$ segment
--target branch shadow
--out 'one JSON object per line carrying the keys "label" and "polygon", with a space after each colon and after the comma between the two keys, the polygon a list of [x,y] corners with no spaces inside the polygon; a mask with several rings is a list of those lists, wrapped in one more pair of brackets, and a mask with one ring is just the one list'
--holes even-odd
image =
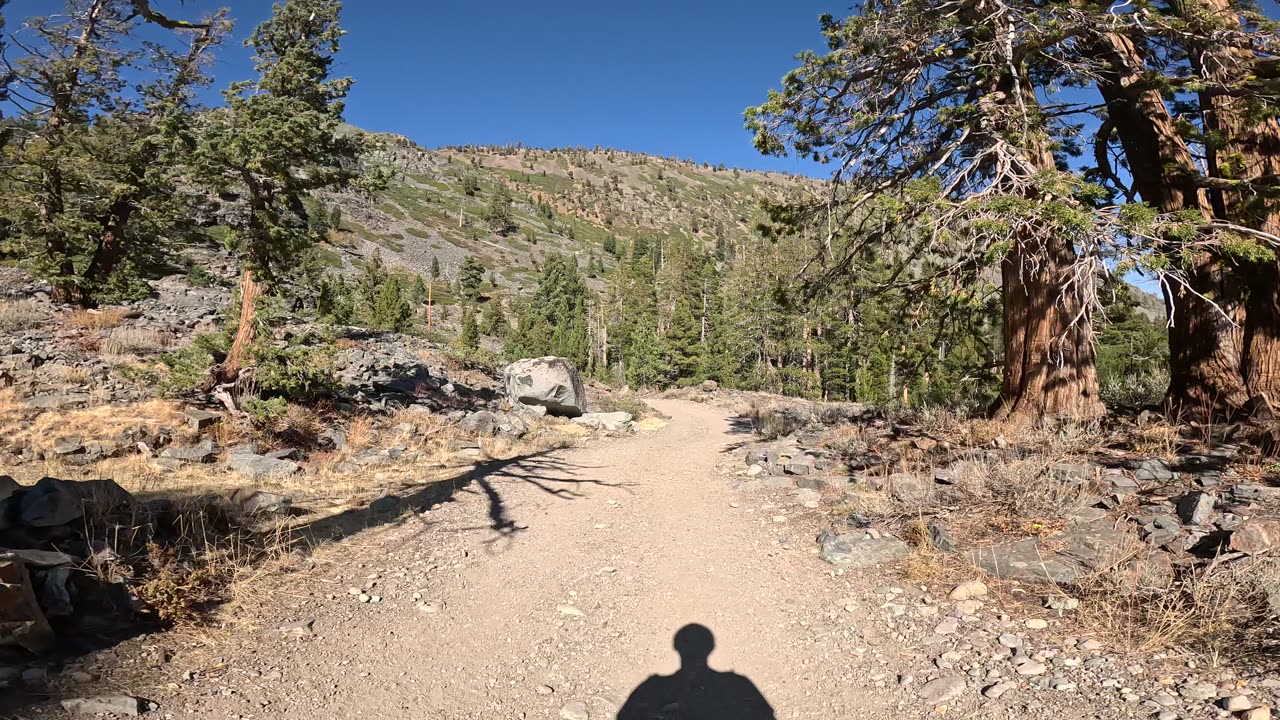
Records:
{"label": "branch shadow", "polygon": [[403,522],[435,504],[455,501],[460,493],[479,493],[487,499],[487,525],[460,528],[459,532],[487,528],[496,532],[495,540],[510,539],[525,529],[511,516],[510,507],[499,488],[503,481],[527,483],[543,492],[565,500],[573,500],[583,496],[576,488],[583,485],[618,487],[622,485],[581,476],[586,471],[596,470],[600,467],[577,464],[556,456],[554,450],[546,450],[510,458],[481,461],[463,474],[422,485],[408,495],[387,495],[362,508],[356,508],[295,527],[293,533],[305,546],[313,548],[325,543],[336,542],[356,533],[379,526]]}

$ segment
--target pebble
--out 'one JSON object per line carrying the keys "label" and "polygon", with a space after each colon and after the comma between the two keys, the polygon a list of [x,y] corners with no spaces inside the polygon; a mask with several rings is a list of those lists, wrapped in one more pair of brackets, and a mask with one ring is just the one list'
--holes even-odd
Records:
{"label": "pebble", "polygon": [[1179,716],[1177,713],[1169,710],[1165,710],[1160,712],[1155,716],[1157,720],[1178,720]]}
{"label": "pebble", "polygon": [[588,710],[585,702],[579,701],[573,701],[563,705],[559,712],[559,716],[564,720],[589,720]]}
{"label": "pebble", "polygon": [[988,589],[984,582],[974,580],[957,585],[949,594],[950,599],[958,601],[970,600],[976,598],[985,597],[988,593]]}
{"label": "pebble", "polygon": [[1244,720],[1270,720],[1272,716],[1271,711],[1269,707],[1255,707],[1243,712],[1240,717]]}
{"label": "pebble", "polygon": [[1046,672],[1047,668],[1043,663],[1031,661],[1022,664],[1017,667],[1016,672],[1020,675],[1029,676],[1040,675]]}
{"label": "pebble", "polygon": [[927,703],[933,705],[941,704],[960,695],[966,689],[966,683],[963,678],[956,676],[946,676],[931,681],[921,686],[917,692],[921,699]]}
{"label": "pebble", "polygon": [[580,609],[570,605],[560,605],[557,609],[561,614],[578,617],[584,616],[584,612]]}
{"label": "pebble", "polygon": [[992,699],[996,699],[1015,687],[1013,684],[1005,682],[998,682],[985,688],[982,692],[984,696]]}
{"label": "pebble", "polygon": [[547,685],[538,685],[536,689],[537,694],[542,695],[550,695],[554,693],[554,689]]}
{"label": "pebble", "polygon": [[1253,705],[1251,700],[1248,696],[1238,695],[1223,700],[1222,707],[1229,712],[1241,712],[1252,709]]}
{"label": "pebble", "polygon": [[1027,620],[1025,624],[1027,628],[1035,630],[1040,630],[1048,628],[1048,623],[1045,619],[1033,618]]}
{"label": "pebble", "polygon": [[1022,638],[1018,636],[1006,633],[999,636],[998,641],[1001,645],[1007,648],[1014,649],[1023,647],[1024,642]]}
{"label": "pebble", "polygon": [[939,635],[950,635],[955,633],[959,627],[958,621],[954,618],[946,618],[935,627],[934,632]]}

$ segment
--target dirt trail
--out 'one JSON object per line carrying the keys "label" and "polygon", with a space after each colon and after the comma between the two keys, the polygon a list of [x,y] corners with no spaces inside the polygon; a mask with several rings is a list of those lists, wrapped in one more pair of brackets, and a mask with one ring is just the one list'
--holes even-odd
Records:
{"label": "dirt trail", "polygon": [[[711,669],[735,672],[754,683],[780,718],[883,717],[887,701],[869,678],[883,685],[886,671],[874,628],[876,610],[839,595],[849,578],[832,578],[812,553],[812,523],[735,496],[731,480],[716,472],[727,446],[747,438],[734,432],[724,410],[693,403],[666,400],[654,404],[672,417],[669,425],[654,433],[527,459],[474,482],[452,504],[392,529],[369,531],[343,543],[364,565],[317,579],[332,595],[283,605],[280,620],[313,619],[315,635],[296,640],[264,629],[206,679],[169,686],[160,706],[177,717],[332,718],[614,718],[630,693],[651,674],[672,674],[681,664],[672,649],[673,634],[688,623],[701,623],[716,636]],[[375,574],[380,603],[362,604],[347,592]],[[424,610],[411,598],[415,589],[431,607]]]}

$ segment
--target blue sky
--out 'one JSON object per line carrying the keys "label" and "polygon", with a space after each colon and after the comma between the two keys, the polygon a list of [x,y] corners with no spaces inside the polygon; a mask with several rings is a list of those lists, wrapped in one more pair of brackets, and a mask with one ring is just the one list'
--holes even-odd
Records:
{"label": "blue sky", "polygon": [[[761,101],[789,68],[797,51],[821,46],[818,18],[822,12],[845,13],[850,0],[650,0],[646,2],[612,2],[608,0],[490,0],[486,2],[444,0],[350,0],[345,4],[343,25],[349,30],[337,70],[357,80],[348,105],[347,120],[370,130],[403,133],[424,146],[523,143],[534,146],[598,145],[744,167],[821,173],[821,168],[800,161],[765,158],[756,153],[743,126],[742,110]],[[156,8],[183,17],[230,6],[241,39],[270,14],[271,0],[152,0]],[[218,84],[253,76],[246,50],[237,42],[223,49],[217,68]],[[23,17],[61,7],[61,0],[12,0],[5,14],[9,30],[19,29]]]}

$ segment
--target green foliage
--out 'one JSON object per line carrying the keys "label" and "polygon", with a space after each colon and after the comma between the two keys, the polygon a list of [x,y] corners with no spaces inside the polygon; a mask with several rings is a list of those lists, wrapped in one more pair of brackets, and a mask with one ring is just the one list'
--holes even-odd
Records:
{"label": "green foliage", "polygon": [[588,290],[574,259],[552,253],[543,265],[537,290],[532,299],[519,313],[518,329],[508,338],[507,354],[512,357],[534,357],[552,355],[567,358],[580,368],[587,368],[587,326],[586,317],[589,300]]}
{"label": "green foliage", "polygon": [[463,193],[467,196],[474,196],[480,191],[480,181],[478,176],[473,173],[467,173],[462,180]]}
{"label": "green foliage", "polygon": [[485,268],[475,256],[467,256],[460,266],[457,280],[458,284],[460,297],[470,302],[477,300],[480,296],[480,292],[485,273]]}
{"label": "green foliage", "polygon": [[458,346],[463,350],[468,351],[474,351],[479,348],[480,332],[476,321],[474,309],[469,305],[464,307],[461,322],[461,327],[457,342]]}
{"label": "green foliage", "polygon": [[400,332],[406,329],[413,314],[404,280],[399,274],[392,274],[379,287],[374,301],[368,313],[368,323],[371,328]]}
{"label": "green foliage", "polygon": [[487,336],[502,338],[506,336],[509,326],[502,310],[501,304],[496,300],[492,300],[486,304],[480,320],[480,330]]}
{"label": "green foliage", "polygon": [[1158,403],[1168,383],[1168,367],[1169,353],[1167,329],[1163,323],[1153,320],[1142,314],[1130,288],[1122,282],[1112,280],[1104,290],[1103,297],[1106,302],[1097,344],[1097,369],[1100,387],[1108,404],[1131,407]]}
{"label": "green foliage", "polygon": [[512,207],[513,199],[510,191],[505,184],[499,184],[492,195],[484,213],[484,218],[492,231],[504,236],[517,228]]}
{"label": "green foliage", "polygon": [[321,278],[317,294],[317,314],[321,319],[334,324],[349,324],[355,315],[356,303],[355,296],[351,288],[340,274],[333,273]]}
{"label": "green foliage", "polygon": [[245,267],[267,282],[274,278],[307,248],[324,239],[307,219],[303,199],[315,190],[339,188],[362,179],[375,186],[385,182],[385,173],[358,174],[358,161],[367,144],[362,136],[341,131],[341,120],[351,79],[328,77],[343,32],[338,23],[341,4],[338,0],[289,0],[275,5],[272,17],[256,28],[245,44],[253,50],[258,79],[253,82],[235,82],[224,94],[226,105],[204,114],[193,160],[196,176],[214,192],[238,194],[251,210],[229,221],[226,244],[238,252]]}
{"label": "green foliage", "polygon": [[432,280],[439,280],[441,276],[441,268],[437,257],[433,256],[430,265],[430,276]]}

